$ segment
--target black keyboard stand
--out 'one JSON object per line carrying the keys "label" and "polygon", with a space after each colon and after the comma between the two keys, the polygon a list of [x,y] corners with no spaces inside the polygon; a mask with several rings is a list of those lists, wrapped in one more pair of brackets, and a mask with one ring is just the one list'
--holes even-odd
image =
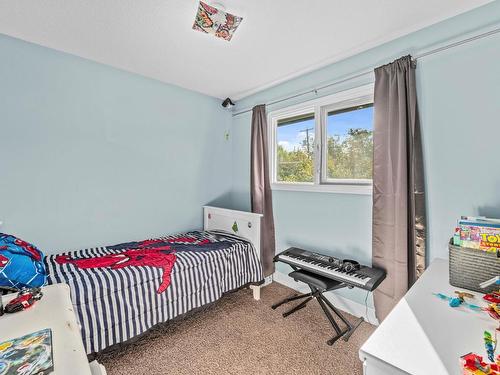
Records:
{"label": "black keyboard stand", "polygon": [[[301,281],[307,284],[311,290],[310,293],[291,296],[273,305],[271,309],[275,309],[282,305],[296,300],[305,299],[299,304],[282,314],[284,318],[305,307],[308,302],[315,297],[336,333],[336,335],[326,342],[329,346],[333,345],[338,339],[342,337],[344,341],[348,341],[350,337],[353,333],[363,321],[363,317],[359,319],[352,325],[342,314],[323,294],[325,292],[343,288],[347,286],[346,284],[323,277],[313,273],[301,270],[295,270],[288,275],[296,281]],[[344,324],[347,328],[341,329],[339,325],[335,320],[331,312],[333,312]]]}

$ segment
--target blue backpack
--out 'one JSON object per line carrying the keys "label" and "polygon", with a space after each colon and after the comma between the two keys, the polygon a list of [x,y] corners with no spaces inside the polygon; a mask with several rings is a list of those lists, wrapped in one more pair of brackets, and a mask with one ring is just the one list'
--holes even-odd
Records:
{"label": "blue backpack", "polygon": [[17,289],[39,287],[45,285],[47,274],[43,260],[44,256],[42,252],[34,246],[14,236],[0,233],[0,288]]}

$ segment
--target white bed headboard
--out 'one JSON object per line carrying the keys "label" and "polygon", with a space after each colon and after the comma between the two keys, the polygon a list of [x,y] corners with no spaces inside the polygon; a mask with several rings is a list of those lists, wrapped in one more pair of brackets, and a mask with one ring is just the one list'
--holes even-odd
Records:
{"label": "white bed headboard", "polygon": [[245,238],[253,244],[260,260],[260,242],[261,220],[262,214],[221,208],[209,206],[204,206],[204,230],[221,230],[235,234]]}

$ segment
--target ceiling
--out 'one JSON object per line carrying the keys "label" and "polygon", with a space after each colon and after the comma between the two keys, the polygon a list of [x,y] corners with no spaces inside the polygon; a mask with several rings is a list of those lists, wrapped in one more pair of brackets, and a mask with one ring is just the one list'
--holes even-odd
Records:
{"label": "ceiling", "polygon": [[249,0],[222,0],[227,11],[244,17],[231,42],[191,30],[198,3],[193,0],[3,0],[0,3],[0,33],[66,52],[219,98],[229,97],[238,99],[291,78],[370,48],[484,4],[491,0]]}

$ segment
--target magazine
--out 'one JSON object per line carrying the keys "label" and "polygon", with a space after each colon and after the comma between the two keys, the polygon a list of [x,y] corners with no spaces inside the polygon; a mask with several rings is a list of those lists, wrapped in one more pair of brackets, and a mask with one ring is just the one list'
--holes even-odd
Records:
{"label": "magazine", "polygon": [[47,374],[53,371],[52,334],[51,329],[44,329],[24,336],[6,341],[0,343],[0,375],[24,375]]}
{"label": "magazine", "polygon": [[459,237],[456,242],[454,238],[454,243],[459,245],[459,246],[483,250],[489,252],[496,252],[500,250],[500,221],[497,219],[492,219],[484,217],[469,217],[463,216],[458,222]]}

